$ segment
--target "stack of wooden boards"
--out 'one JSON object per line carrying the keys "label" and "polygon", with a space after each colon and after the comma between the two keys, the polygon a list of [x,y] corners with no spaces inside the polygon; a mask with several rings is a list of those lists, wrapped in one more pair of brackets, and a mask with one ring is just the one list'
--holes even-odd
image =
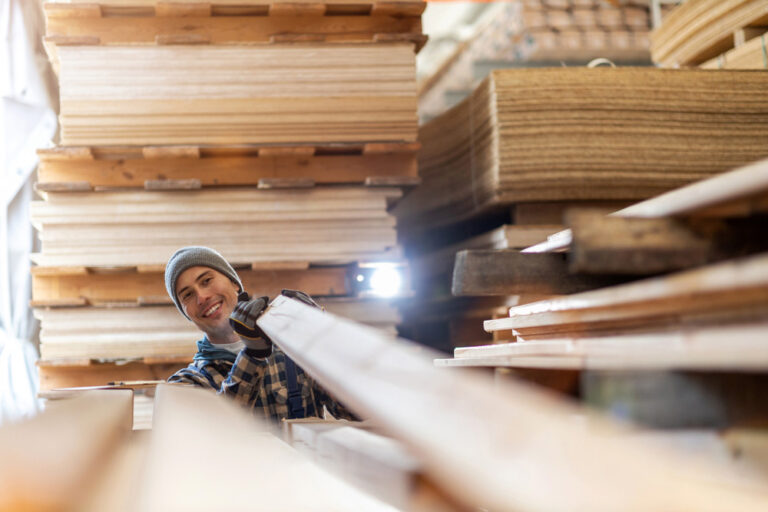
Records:
{"label": "stack of wooden boards", "polygon": [[667,274],[630,283],[512,307],[507,317],[485,322],[487,331],[504,332],[511,343],[456,350],[455,359],[438,361],[441,365],[604,370],[672,370],[763,372],[768,368],[768,321],[766,305],[768,300],[768,245],[764,238],[768,208],[768,161],[764,161],[690,185],[621,210],[607,218],[587,215],[571,216],[570,230],[526,251],[531,258],[551,256],[551,251],[567,250],[573,268],[586,273]]}
{"label": "stack of wooden boards", "polygon": [[699,67],[713,69],[768,69],[768,54],[766,50],[768,26],[768,3],[764,0],[688,0],[664,16],[662,25],[653,32],[651,49],[653,61],[664,67]]}
{"label": "stack of wooden boards", "polygon": [[423,185],[403,200],[394,211],[407,227],[410,236],[487,211],[495,206],[538,201],[585,200],[640,200],[670,189],[761,158],[768,147],[768,74],[749,71],[662,70],[649,68],[550,68],[495,71],[462,103],[421,128],[419,164]]}
{"label": "stack of wooden boards", "polygon": [[163,287],[164,264],[176,249],[190,244],[214,247],[237,268],[249,292],[274,296],[284,288],[305,290],[333,311],[392,331],[400,318],[391,302],[362,299],[358,282],[369,262],[401,260],[394,217],[386,211],[402,195],[399,187],[417,185],[415,53],[426,41],[421,29],[422,2],[287,2],[279,0],[187,1],[106,0],[45,3],[47,49],[59,77],[61,101],[61,146],[41,150],[38,189],[45,200],[32,203],[32,217],[43,245],[33,257],[33,303],[42,322],[40,374],[43,388],[105,384],[109,381],[161,379],[191,359],[199,333],[177,313]]}
{"label": "stack of wooden boards", "polygon": [[597,58],[606,58],[621,64],[650,64],[649,43],[650,18],[648,2],[636,1],[623,2],[619,5],[601,0],[515,0],[496,4],[489,8],[493,13],[487,17],[487,22],[478,23],[478,30],[470,39],[460,44],[436,72],[420,83],[419,110],[421,119],[430,119],[443,112],[455,103],[454,97],[462,94],[466,96],[492,68],[519,67],[539,67],[543,65],[583,65]]}

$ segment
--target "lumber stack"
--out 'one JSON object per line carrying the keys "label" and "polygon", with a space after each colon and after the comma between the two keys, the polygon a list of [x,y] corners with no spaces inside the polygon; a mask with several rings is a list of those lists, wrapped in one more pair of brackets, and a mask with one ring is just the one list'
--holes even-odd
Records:
{"label": "lumber stack", "polygon": [[468,95],[488,73],[490,69],[514,67],[540,67],[544,65],[583,65],[597,58],[605,58],[619,64],[650,65],[649,41],[650,19],[648,2],[635,1],[623,2],[618,5],[600,0],[582,0],[577,2],[537,0],[516,0],[500,3],[490,8],[486,20],[477,23],[477,32],[468,40],[458,45],[452,55],[433,73],[420,81],[419,108],[421,120],[428,120],[442,113],[456,102],[455,97]]}
{"label": "lumber stack", "polygon": [[[586,258],[599,260],[594,268],[577,267],[580,271],[591,273],[631,272],[662,275],[629,283],[512,307],[507,317],[485,321],[485,330],[507,332],[510,344],[457,350],[454,359],[439,362],[448,366],[497,366],[594,370],[669,369],[764,372],[768,366],[766,300],[768,276],[768,246],[756,234],[765,231],[768,205],[768,161],[763,161],[662,195],[614,213],[604,223],[593,217],[576,217],[569,231],[530,249],[523,256],[545,256],[558,254],[544,251],[565,250],[574,263]],[[727,244],[718,248],[718,241],[724,241],[722,229],[730,233]],[[680,253],[679,238],[689,245],[688,252]],[[701,243],[692,245],[686,236],[695,236]],[[594,242],[597,231],[602,242]]]}
{"label": "lumber stack", "polygon": [[32,204],[32,218],[42,241],[34,258],[32,303],[42,324],[40,375],[44,388],[104,384],[109,381],[163,379],[190,360],[200,334],[178,315],[163,287],[164,264],[175,250],[188,244],[214,247],[237,268],[248,292],[275,296],[284,288],[304,290],[338,313],[392,332],[400,318],[391,301],[366,298],[365,285],[379,261],[402,264],[395,219],[387,210],[401,195],[400,187],[417,185],[415,54],[427,40],[421,31],[422,2],[288,2],[280,0],[194,1],[106,0],[45,3],[46,47],[59,77],[61,141],[57,147],[41,149],[38,189],[43,199]]}
{"label": "lumber stack", "polygon": [[651,49],[653,61],[664,67],[699,67],[713,69],[768,69],[768,64],[765,58],[765,35],[768,28],[768,4],[763,0],[690,0],[670,11],[659,28],[653,32],[651,40]]}
{"label": "lumber stack", "polygon": [[397,189],[327,189],[314,188],[304,191],[215,190],[196,192],[121,192],[76,194],[48,193],[47,200],[33,203],[32,220],[40,232],[42,252],[33,256],[34,262],[47,267],[86,266],[97,267],[125,267],[164,264],[177,248],[193,244],[204,232],[209,246],[216,247],[232,263],[309,261],[315,263],[340,262],[383,258],[396,244],[395,221],[386,211],[388,199],[396,199],[401,192]]}
{"label": "lumber stack", "polygon": [[495,70],[465,101],[420,129],[421,152],[419,162],[423,185],[404,199],[394,211],[408,226],[409,236],[491,210],[494,206],[540,201],[583,200],[639,200],[764,157],[768,146],[768,102],[764,93],[768,82],[768,74],[746,71],[659,70],[647,68],[552,69]]}

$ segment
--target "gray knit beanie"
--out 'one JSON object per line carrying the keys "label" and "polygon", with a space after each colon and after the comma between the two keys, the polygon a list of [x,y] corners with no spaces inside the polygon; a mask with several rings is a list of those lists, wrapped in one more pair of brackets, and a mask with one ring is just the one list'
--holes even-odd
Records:
{"label": "gray knit beanie", "polygon": [[175,292],[176,283],[180,275],[189,268],[196,266],[203,266],[211,268],[222,273],[239,286],[241,292],[244,290],[241,280],[231,265],[216,251],[207,247],[195,246],[191,246],[177,250],[170,258],[165,269],[165,282],[167,291],[178,309],[185,317],[189,318],[184,311],[178,298]]}

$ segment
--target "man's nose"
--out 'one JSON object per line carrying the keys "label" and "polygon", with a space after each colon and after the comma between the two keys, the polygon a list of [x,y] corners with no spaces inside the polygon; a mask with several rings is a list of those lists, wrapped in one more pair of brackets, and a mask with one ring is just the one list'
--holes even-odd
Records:
{"label": "man's nose", "polygon": [[200,305],[204,304],[207,300],[210,294],[206,291],[201,289],[197,289],[196,292],[196,296],[198,305]]}

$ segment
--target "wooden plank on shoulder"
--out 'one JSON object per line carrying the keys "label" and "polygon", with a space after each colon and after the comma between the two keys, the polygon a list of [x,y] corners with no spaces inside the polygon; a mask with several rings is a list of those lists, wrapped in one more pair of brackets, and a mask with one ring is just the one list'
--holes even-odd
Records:
{"label": "wooden plank on shoulder", "polygon": [[[735,508],[761,511],[768,496],[768,488],[763,481],[738,479],[720,468],[685,459],[680,455],[638,443],[620,434],[623,430],[546,393],[511,381],[497,387],[492,379],[474,375],[445,372],[433,367],[434,354],[403,340],[358,325],[284,297],[277,298],[258,321],[259,327],[309,374],[356,413],[379,424],[386,433],[403,442],[419,458],[428,476],[444,491],[468,507],[495,510],[693,510],[712,508],[712,503],[726,503]],[[589,428],[573,428],[577,413],[581,427],[586,413]],[[670,492],[647,493],[648,488],[666,489]],[[578,476],[572,470],[574,463],[579,466]]]}
{"label": "wooden plank on shoulder", "polygon": [[[258,496],[259,506],[271,510],[289,510],[322,511],[331,509],[340,511],[391,510],[389,506],[352,487],[317,467],[271,433],[268,425],[235,404],[204,390],[165,384],[157,387],[153,420],[153,441],[147,460],[144,484],[140,490],[139,502],[150,510],[165,510],[181,508],[193,510],[247,508],[253,504],[254,496]],[[211,474],[210,470],[195,461],[200,457],[188,448],[195,439],[208,439],[216,449],[219,463],[228,468],[226,473]],[[189,481],[206,481],[205,485],[190,486]]]}

